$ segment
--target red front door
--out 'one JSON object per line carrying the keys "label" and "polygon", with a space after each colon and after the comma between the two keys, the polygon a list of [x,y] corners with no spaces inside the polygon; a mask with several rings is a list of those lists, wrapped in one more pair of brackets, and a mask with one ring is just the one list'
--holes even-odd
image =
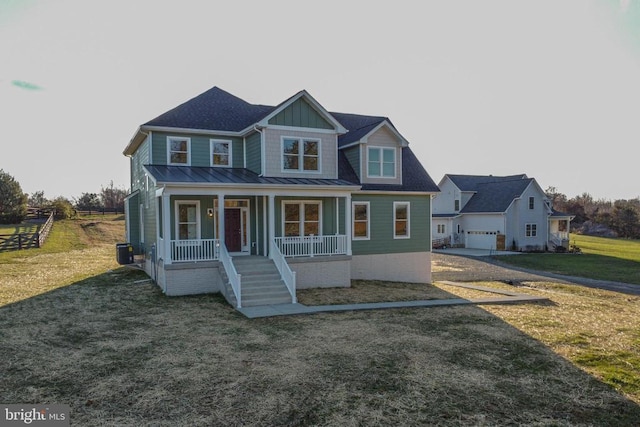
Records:
{"label": "red front door", "polygon": [[226,208],[224,212],[225,217],[224,221],[225,227],[225,239],[227,250],[230,252],[241,252],[241,210],[233,208]]}

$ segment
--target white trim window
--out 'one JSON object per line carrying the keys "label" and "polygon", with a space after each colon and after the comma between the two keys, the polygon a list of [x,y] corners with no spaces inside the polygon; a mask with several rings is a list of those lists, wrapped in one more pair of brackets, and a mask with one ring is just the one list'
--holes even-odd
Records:
{"label": "white trim window", "polygon": [[445,234],[446,232],[446,225],[444,224],[437,224],[437,234]]}
{"label": "white trim window", "polygon": [[394,202],[393,205],[394,210],[393,214],[394,226],[393,234],[395,239],[410,238],[410,202]]}
{"label": "white trim window", "polygon": [[526,237],[536,237],[537,235],[537,224],[533,223],[529,223],[525,225],[525,233]]}
{"label": "white trim window", "polygon": [[532,210],[535,208],[535,197],[531,196],[530,198],[529,196],[529,209]]}
{"label": "white trim window", "polygon": [[321,146],[320,139],[288,137],[282,137],[281,143],[282,161],[282,172],[320,172]]}
{"label": "white trim window", "polygon": [[175,234],[176,240],[189,240],[200,239],[200,225],[201,221],[200,216],[200,201],[184,201],[177,201],[175,209]]}
{"label": "white trim window", "polygon": [[370,202],[352,202],[352,208],[353,224],[352,228],[354,240],[370,240]]}
{"label": "white trim window", "polygon": [[190,146],[191,140],[187,137],[168,137],[167,138],[167,165],[173,165],[190,166]]}
{"label": "white trim window", "polygon": [[283,237],[317,236],[322,235],[322,225],[321,223],[322,211],[321,201],[283,201],[282,209],[283,227]]}
{"label": "white trim window", "polygon": [[211,167],[232,167],[232,140],[224,140],[210,139],[211,163]]}
{"label": "white trim window", "polygon": [[372,146],[368,147],[367,156],[367,177],[378,178],[396,178],[396,148],[380,147],[376,147]]}

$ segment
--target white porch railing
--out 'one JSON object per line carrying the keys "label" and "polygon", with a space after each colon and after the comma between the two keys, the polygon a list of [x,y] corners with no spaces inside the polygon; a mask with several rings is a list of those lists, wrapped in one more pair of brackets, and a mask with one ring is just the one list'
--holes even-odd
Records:
{"label": "white porch railing", "polygon": [[312,236],[278,237],[274,238],[274,243],[282,254],[286,257],[294,257],[307,256],[311,257],[318,256],[343,255],[347,254],[347,243],[345,235],[326,235],[318,236],[310,235]]}
{"label": "white porch railing", "polygon": [[173,262],[184,262],[209,261],[218,260],[220,244],[218,239],[195,239],[191,240],[170,240],[171,260]]}
{"label": "white porch railing", "polygon": [[270,256],[279,271],[280,275],[292,297],[292,303],[297,303],[296,290],[296,272],[292,271],[284,256],[278,247],[275,241],[271,241],[270,246]]}
{"label": "white porch railing", "polygon": [[222,263],[224,267],[227,276],[237,301],[237,308],[241,308],[241,275],[237,273],[237,271],[234,265],[225,245],[221,244],[219,247],[219,259]]}

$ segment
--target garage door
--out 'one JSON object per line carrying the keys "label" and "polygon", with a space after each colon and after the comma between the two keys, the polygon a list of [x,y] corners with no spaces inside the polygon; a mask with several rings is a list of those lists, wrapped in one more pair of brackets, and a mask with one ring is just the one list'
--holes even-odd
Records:
{"label": "garage door", "polygon": [[466,231],[466,248],[487,249],[496,249],[496,239],[497,231]]}

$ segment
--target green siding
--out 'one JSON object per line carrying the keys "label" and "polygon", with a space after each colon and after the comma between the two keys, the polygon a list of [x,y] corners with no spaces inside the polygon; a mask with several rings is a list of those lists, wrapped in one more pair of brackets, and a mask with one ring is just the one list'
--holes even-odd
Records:
{"label": "green siding", "polygon": [[261,141],[261,133],[256,132],[246,137],[246,165],[248,169],[258,174],[262,173],[261,168],[262,170],[261,154],[262,156]]}
{"label": "green siding", "polygon": [[305,99],[300,98],[269,120],[269,124],[274,125],[298,127],[328,129],[334,129],[333,125],[322,117]]}
{"label": "green siding", "polygon": [[167,164],[167,136],[174,136],[187,137],[191,139],[191,154],[191,166],[202,166],[207,167],[211,166],[210,139],[232,140],[232,166],[238,168],[244,167],[244,156],[243,139],[236,137],[221,136],[213,134],[209,135],[200,135],[176,133],[153,132],[152,137],[152,164]]}
{"label": "green siding", "polygon": [[131,164],[131,192],[143,188],[144,182],[144,171],[142,166],[149,163],[149,141],[145,140],[138,149],[133,155],[130,160]]}
{"label": "green siding", "polygon": [[140,239],[140,235],[139,200],[139,193],[129,198],[127,202],[128,204],[127,208],[128,212],[129,243],[134,247],[134,253],[138,254],[141,253]]}
{"label": "green siding", "polygon": [[[353,255],[415,252],[430,251],[431,247],[430,202],[430,195],[420,196],[399,194],[390,195],[375,195],[353,194],[352,201],[370,201],[370,240],[353,240],[352,245],[352,251]],[[393,234],[394,227],[393,220],[393,205],[395,201],[410,202],[410,239],[394,239]]]}
{"label": "green siding", "polygon": [[345,149],[342,150],[351,166],[355,172],[359,179],[361,178],[360,173],[360,145],[356,145],[356,146]]}

